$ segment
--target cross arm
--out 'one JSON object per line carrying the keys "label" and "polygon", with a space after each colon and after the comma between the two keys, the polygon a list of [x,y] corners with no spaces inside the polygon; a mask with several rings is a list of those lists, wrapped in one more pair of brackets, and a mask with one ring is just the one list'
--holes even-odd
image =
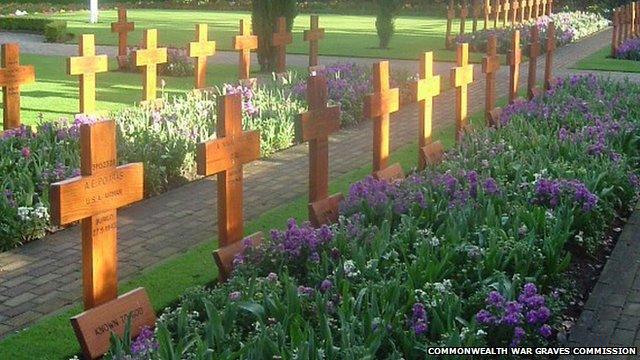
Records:
{"label": "cross arm", "polygon": [[0,86],[9,86],[14,85],[10,83],[19,83],[19,85],[23,85],[33,83],[35,82],[35,68],[31,65],[20,65],[18,69],[13,68],[7,69],[8,68],[0,69]]}
{"label": "cross arm", "polygon": [[340,113],[341,111],[339,106],[333,106],[320,110],[309,110],[308,112],[300,114],[296,122],[296,129],[295,127],[296,139],[299,142],[305,142],[322,137],[326,137],[330,134],[338,131],[340,127]]}
{"label": "cross arm", "polygon": [[382,93],[368,95],[365,99],[364,114],[365,118],[372,118],[381,116],[381,115],[395,112],[399,110],[399,88],[394,88]]}
{"label": "cross arm", "polygon": [[225,171],[236,165],[242,165],[257,159],[260,157],[260,135],[259,131],[247,131],[238,136],[227,136],[198,144],[196,156],[197,170],[198,175],[209,176]]}
{"label": "cross arm", "polygon": [[67,59],[67,70],[70,75],[80,75],[86,73],[93,73],[104,72],[108,70],[108,59],[107,55],[97,55],[99,56],[83,57],[72,57]]}
{"label": "cross arm", "polygon": [[143,163],[132,163],[108,170],[102,171],[94,175],[78,177],[55,183],[51,185],[51,207],[52,219],[55,224],[63,225],[107,211],[119,208],[143,199]]}

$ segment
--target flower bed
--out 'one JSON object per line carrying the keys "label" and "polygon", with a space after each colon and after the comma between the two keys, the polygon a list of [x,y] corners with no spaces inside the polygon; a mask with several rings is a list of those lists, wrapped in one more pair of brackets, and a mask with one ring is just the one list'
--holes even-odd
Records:
{"label": "flower bed", "polygon": [[498,43],[498,52],[503,54],[509,52],[511,45],[512,34],[516,29],[520,30],[521,44],[524,53],[528,55],[528,46],[530,42],[530,27],[535,23],[539,30],[543,52],[546,51],[547,28],[549,23],[553,21],[556,27],[556,46],[563,46],[569,43],[577,41],[601,30],[610,25],[610,22],[601,15],[587,12],[577,11],[573,12],[561,12],[543,16],[534,21],[526,22],[515,27],[511,27],[476,31],[477,32],[460,35],[456,38],[456,43],[469,43],[473,51],[482,52],[486,52],[486,46],[488,37],[492,35],[496,35]]}
{"label": "flower bed", "polygon": [[619,45],[616,51],[616,59],[631,60],[640,61],[640,38],[633,38],[626,41]]}
{"label": "flower bed", "polygon": [[155,358],[170,351],[192,359],[210,352],[238,358],[270,358],[277,356],[344,358],[424,358],[430,346],[533,346],[554,343],[556,332],[562,331],[562,314],[578,290],[572,278],[566,274],[574,259],[587,259],[602,244],[604,233],[618,212],[628,210],[639,189],[638,169],[640,108],[636,107],[640,86],[629,83],[618,83],[589,76],[566,78],[547,94],[532,101],[507,107],[501,119],[503,127],[475,132],[466,137],[461,148],[447,155],[443,164],[393,184],[368,178],[352,186],[343,204],[339,224],[315,229],[291,219],[285,230],[273,230],[269,239],[255,249],[246,243],[243,255],[236,257],[234,275],[229,282],[213,288],[193,288],[184,295],[176,308],[165,310],[158,319],[154,333],[147,331],[137,341],[116,341],[107,358]]}
{"label": "flower bed", "polygon": [[[48,213],[50,183],[78,174],[79,162],[79,125],[96,119],[78,117],[73,123],[63,120],[52,123],[41,122],[33,130],[27,127],[5,132],[0,142],[0,173],[8,175],[3,180],[3,192],[0,196],[0,252],[41,237],[51,228]],[[111,115],[118,125],[118,156],[122,163],[143,162],[145,170],[145,190],[147,196],[157,194],[197,178],[195,159],[196,144],[215,135],[216,107],[215,94],[188,94],[167,100],[167,106],[157,111],[137,106],[124,109]],[[305,78],[293,72],[284,82],[275,79],[262,81],[258,87],[250,88],[228,84],[218,88],[217,93],[243,93],[243,125],[245,129],[259,130],[261,135],[261,155],[266,156],[295,144],[295,118],[306,109],[305,90]],[[330,101],[341,105],[343,111],[341,121],[343,126],[351,126],[360,123],[365,95],[371,91],[369,68],[351,64],[329,65],[325,71],[328,80]],[[394,76],[394,83],[406,90],[406,74],[399,73]]]}

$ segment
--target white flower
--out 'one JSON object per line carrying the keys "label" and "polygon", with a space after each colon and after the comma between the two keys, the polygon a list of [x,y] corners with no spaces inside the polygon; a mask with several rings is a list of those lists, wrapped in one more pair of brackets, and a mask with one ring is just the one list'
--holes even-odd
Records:
{"label": "white flower", "polygon": [[479,329],[476,334],[477,337],[485,336],[487,333],[481,329]]}
{"label": "white flower", "polygon": [[29,221],[31,220],[31,216],[32,208],[28,207],[19,207],[17,211],[17,214],[21,221]]}
{"label": "white flower", "polygon": [[38,205],[33,212],[34,216],[38,219],[45,221],[48,221],[50,217],[49,216],[48,209],[45,207],[41,205]]}
{"label": "white flower", "polygon": [[346,276],[350,278],[358,276],[360,273],[357,269],[353,260],[346,260],[343,265],[343,269],[345,273]]}

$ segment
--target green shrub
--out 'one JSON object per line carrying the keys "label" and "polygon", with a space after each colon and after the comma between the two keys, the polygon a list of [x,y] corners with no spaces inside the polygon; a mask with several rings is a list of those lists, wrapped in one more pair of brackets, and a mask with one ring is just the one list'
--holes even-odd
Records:
{"label": "green shrub", "polygon": [[395,19],[404,2],[400,0],[378,0],[378,5],[379,7],[376,19],[376,28],[379,39],[379,44],[380,48],[384,49],[388,48],[392,36],[395,30]]}
{"label": "green shrub", "polygon": [[259,41],[258,54],[258,58],[262,72],[270,72],[275,69],[276,59],[276,54],[271,44],[271,38],[273,33],[276,28],[276,19],[283,16],[287,18],[287,28],[290,32],[294,20],[298,13],[297,4],[297,0],[261,0],[253,2],[252,13],[252,19],[253,33],[258,36]]}
{"label": "green shrub", "polygon": [[56,20],[49,23],[45,25],[44,32],[45,40],[48,42],[63,42],[67,40],[70,35],[67,31],[67,22],[65,21]]}

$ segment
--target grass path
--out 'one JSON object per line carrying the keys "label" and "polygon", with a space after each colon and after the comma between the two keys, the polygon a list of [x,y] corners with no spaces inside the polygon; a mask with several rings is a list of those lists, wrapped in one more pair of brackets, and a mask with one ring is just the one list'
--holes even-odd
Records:
{"label": "grass path", "polygon": [[[320,46],[320,54],[350,57],[377,57],[399,59],[418,59],[420,53],[426,51],[435,51],[435,61],[452,61],[455,57],[455,52],[444,49],[444,38],[446,26],[446,19],[437,17],[400,16],[396,21],[396,32],[392,39],[390,49],[384,50],[378,48],[378,39],[375,27],[375,16],[355,15],[321,14],[320,19],[320,26],[326,29],[326,36]],[[231,45],[232,37],[238,33],[239,19],[250,19],[251,15],[247,12],[228,12],[144,9],[132,9],[128,11],[129,21],[135,22],[136,30],[130,34],[130,44],[137,44],[141,42],[143,30],[147,28],[157,28],[159,33],[159,43],[176,47],[186,47],[189,42],[193,41],[195,24],[200,23],[209,23],[209,37],[217,41],[219,50],[232,50]],[[88,11],[57,14],[53,17],[68,21],[69,31],[76,35],[84,33],[96,33],[96,43],[103,45],[117,45],[117,35],[110,32],[110,23],[116,20],[117,14],[115,10],[101,11],[100,23],[96,24],[88,24]],[[293,28],[294,42],[288,49],[289,54],[308,54],[308,43],[303,41],[302,32],[309,27],[309,14],[301,14],[296,17]],[[474,54],[471,59],[479,60],[479,55]]]}
{"label": "grass path", "polygon": [[636,73],[640,73],[640,61],[614,59],[610,57],[611,49],[609,44],[596,52],[578,61],[572,68],[579,70],[585,70],[608,71],[617,72]]}

